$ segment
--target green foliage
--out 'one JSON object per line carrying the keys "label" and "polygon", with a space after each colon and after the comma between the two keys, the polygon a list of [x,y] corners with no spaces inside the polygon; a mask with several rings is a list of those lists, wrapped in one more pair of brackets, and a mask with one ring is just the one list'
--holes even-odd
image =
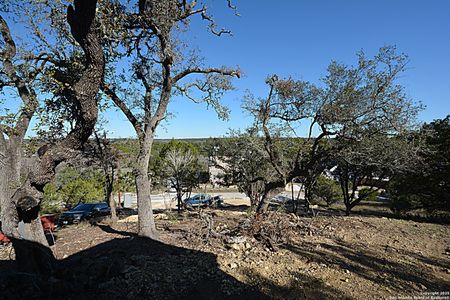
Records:
{"label": "green foliage", "polygon": [[320,176],[317,181],[312,190],[314,198],[317,198],[326,202],[327,205],[330,205],[340,200],[342,192],[340,186],[335,180],[328,178],[324,176]]}
{"label": "green foliage", "polygon": [[104,193],[103,189],[99,188],[98,189],[97,180],[91,179],[86,180],[81,178],[70,182],[61,188],[60,192],[62,196],[62,200],[67,208],[70,208],[81,202],[84,203],[104,201]]}
{"label": "green foliage", "polygon": [[176,189],[180,193],[186,190],[189,190],[198,185],[200,181],[203,168],[199,161],[199,150],[193,144],[172,139],[170,142],[162,144],[154,149],[152,154],[151,163],[149,167],[153,175],[154,181],[161,186],[165,187],[169,186]]}
{"label": "green foliage", "polygon": [[[355,191],[364,179],[377,177],[381,180],[388,177],[399,156],[401,147],[392,147],[388,153],[385,148],[386,142],[394,142],[396,138],[403,135],[414,127],[417,114],[421,107],[413,102],[404,91],[404,87],[398,82],[401,75],[406,69],[408,59],[405,54],[397,52],[394,46],[381,47],[377,54],[372,58],[366,57],[363,52],[358,53],[358,59],[355,65],[346,65],[333,61],[329,66],[321,84],[315,84],[290,77],[282,79],[275,75],[267,78],[268,93],[267,97],[259,97],[249,94],[245,99],[244,108],[254,116],[255,125],[261,133],[264,140],[262,149],[267,153],[266,158],[273,167],[275,176],[266,182],[266,187],[272,190],[278,189],[285,183],[297,177],[305,178],[305,189],[306,199],[310,198],[310,192],[315,180],[327,166],[338,164],[339,180],[344,190],[342,194],[347,214],[361,199],[355,199]],[[279,141],[292,136],[304,125],[310,134],[302,143],[286,147],[279,147]],[[349,183],[353,183],[351,192]]]}
{"label": "green foliage", "polygon": [[358,197],[366,201],[376,201],[379,194],[379,192],[373,189],[366,187],[364,187],[359,190],[359,195]]}
{"label": "green foliage", "polygon": [[135,179],[135,177],[132,172],[119,172],[116,177],[116,181],[113,187],[113,191],[116,192],[120,191],[121,192],[136,192]]}
{"label": "green foliage", "polygon": [[49,183],[51,184],[47,184],[44,188],[44,191],[43,200],[41,204],[41,208],[43,213],[58,213],[62,211],[64,207],[64,204],[62,199],[62,195],[58,190],[56,186],[53,183]]}
{"label": "green foliage", "polygon": [[120,165],[121,168],[128,167],[133,167],[137,157],[139,150],[139,145],[137,140],[133,139],[128,139],[126,140],[121,140],[113,142],[112,143],[112,147],[115,151],[116,152],[119,159]]}
{"label": "green foliage", "polygon": [[399,173],[391,182],[388,188],[392,210],[397,213],[405,212],[409,210],[420,209],[424,209],[429,213],[441,211],[450,211],[450,114],[446,118],[435,121],[429,124],[425,124],[419,134],[424,137],[425,145],[419,155],[412,168],[404,172]]}
{"label": "green foliage", "polygon": [[39,122],[36,125],[37,132],[40,138],[55,142],[66,134],[68,129],[73,128],[78,112],[77,102],[72,88],[79,79],[84,68],[82,61],[82,54],[75,52],[69,58],[65,58],[57,62],[57,65],[52,65],[45,69],[42,75],[40,83],[43,90],[52,92],[50,97],[44,99],[42,107],[38,111],[38,118]]}
{"label": "green foliage", "polygon": [[83,173],[74,168],[68,167],[57,174],[55,183],[48,184],[44,188],[44,195],[42,203],[42,208],[44,213],[52,213],[59,212],[65,208],[68,210],[80,202],[86,203],[93,202],[100,202],[105,200],[105,193],[103,183],[104,177],[98,172],[94,172],[87,170]]}
{"label": "green foliage", "polygon": [[421,207],[421,197],[417,195],[413,194],[396,194],[389,198],[389,206],[390,208],[395,214],[399,215],[411,210]]}
{"label": "green foliage", "polygon": [[217,139],[208,145],[211,162],[219,171],[217,183],[224,186],[237,186],[239,191],[245,193],[250,199],[252,206],[257,204],[264,190],[264,179],[269,179],[273,172],[270,166],[270,162],[266,154],[263,149],[263,140],[254,130],[250,129],[245,132],[231,132],[229,138],[223,139]]}

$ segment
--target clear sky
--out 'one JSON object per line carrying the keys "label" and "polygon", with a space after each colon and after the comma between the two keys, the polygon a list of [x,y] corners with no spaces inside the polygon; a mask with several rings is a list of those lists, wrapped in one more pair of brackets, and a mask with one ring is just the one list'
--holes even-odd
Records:
{"label": "clear sky", "polygon": [[[240,106],[242,96],[247,89],[258,95],[266,95],[264,80],[268,74],[291,75],[299,79],[315,82],[325,73],[326,67],[332,59],[352,65],[356,60],[355,52],[362,49],[369,55],[375,54],[380,46],[393,44],[410,57],[409,69],[401,80],[407,92],[414,100],[422,102],[427,107],[420,115],[420,119],[427,122],[437,118],[442,118],[450,113],[450,0],[379,0],[375,1],[363,0],[280,0],[276,1],[262,0],[234,0],[241,17],[236,17],[226,7],[226,0],[212,0],[208,4],[215,13],[218,23],[233,31],[233,36],[218,38],[209,34],[203,23],[196,21],[191,24],[190,36],[193,43],[199,47],[208,64],[215,66],[229,65],[234,66],[239,65],[244,74],[243,78],[235,81],[236,90],[225,95],[222,102],[232,110],[229,122],[218,120],[212,109],[207,110],[205,105],[194,104],[185,99],[174,99],[169,108],[175,116],[157,132],[159,138],[204,137],[224,135],[229,128],[242,128],[251,123],[251,118],[243,112]],[[133,132],[122,114],[114,112],[115,120],[109,127],[115,136],[133,136]]]}
{"label": "clear sky", "polygon": [[[175,116],[156,131],[159,138],[176,138],[222,136],[231,128],[242,128],[251,123],[251,119],[240,107],[242,96],[247,89],[262,97],[267,93],[264,80],[267,76],[275,73],[281,76],[291,75],[295,78],[317,82],[332,59],[352,65],[356,60],[355,53],[362,49],[369,55],[375,54],[380,46],[396,45],[398,50],[409,55],[410,60],[409,69],[400,81],[414,100],[422,102],[427,107],[420,115],[420,119],[427,122],[437,118],[442,118],[450,113],[450,0],[289,0],[233,0],[241,17],[234,16],[231,10],[227,9],[226,0],[211,0],[206,2],[213,11],[220,26],[232,29],[232,37],[223,36],[219,38],[208,33],[205,23],[198,20],[192,21],[189,38],[201,51],[207,64],[213,66],[240,66],[244,77],[234,81],[236,90],[225,95],[222,102],[232,110],[229,122],[217,120],[215,112],[204,105],[193,104],[186,99],[174,99],[168,108]],[[106,116],[110,121],[108,127],[114,137],[134,137],[134,131],[119,111],[108,111]]]}

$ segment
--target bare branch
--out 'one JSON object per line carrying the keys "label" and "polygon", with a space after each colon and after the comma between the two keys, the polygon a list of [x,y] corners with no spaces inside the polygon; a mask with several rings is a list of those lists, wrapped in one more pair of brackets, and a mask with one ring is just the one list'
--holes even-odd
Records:
{"label": "bare branch", "polygon": [[202,19],[207,20],[209,23],[210,32],[217,36],[222,36],[220,35],[225,34],[232,35],[232,34],[231,30],[227,30],[223,28],[218,31],[216,29],[216,24],[214,19],[206,13],[206,10],[201,13]]}
{"label": "bare branch", "polygon": [[108,84],[102,84],[101,89],[114,103],[125,115],[134,128],[138,136],[141,137],[143,136],[143,131],[140,124],[138,120],[135,116],[127,106],[125,102],[120,98]]}
{"label": "bare branch", "polygon": [[0,29],[5,45],[5,49],[0,53],[3,61],[4,72],[9,79],[15,86],[24,104],[15,127],[14,133],[20,138],[24,138],[30,122],[38,106],[38,102],[35,93],[27,84],[24,79],[17,75],[15,65],[13,64],[13,60],[16,54],[16,46],[11,34],[8,26],[5,20],[0,15]]}
{"label": "bare branch", "polygon": [[229,70],[222,68],[203,68],[205,69],[199,68],[189,68],[179,73],[173,77],[173,82],[175,83],[182,79],[183,78],[191,74],[204,74],[217,73],[223,75],[231,76],[235,76],[240,79],[240,71],[239,69],[235,70]]}

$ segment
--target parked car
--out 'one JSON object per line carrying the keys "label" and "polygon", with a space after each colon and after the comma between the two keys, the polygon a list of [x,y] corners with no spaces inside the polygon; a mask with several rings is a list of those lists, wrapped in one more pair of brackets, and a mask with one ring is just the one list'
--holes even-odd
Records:
{"label": "parked car", "polygon": [[60,215],[59,221],[59,225],[65,225],[69,224],[78,223],[83,220],[87,220],[91,218],[101,216],[105,216],[110,214],[110,209],[107,203],[103,202],[99,203],[83,203],[79,204],[72,209]]}
{"label": "parked car", "polygon": [[217,207],[223,205],[223,200],[222,196],[219,195],[214,197],[208,194],[198,194],[184,200],[184,203],[186,207]]}
{"label": "parked car", "polygon": [[221,195],[217,195],[212,197],[212,201],[210,206],[216,207],[220,207],[224,206],[224,201],[222,196]]}

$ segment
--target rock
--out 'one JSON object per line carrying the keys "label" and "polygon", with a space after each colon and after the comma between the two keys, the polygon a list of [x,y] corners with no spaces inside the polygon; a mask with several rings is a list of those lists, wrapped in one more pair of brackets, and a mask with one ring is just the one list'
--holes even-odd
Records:
{"label": "rock", "polygon": [[245,246],[245,249],[250,249],[251,248],[251,244],[247,242],[246,242],[244,246]]}
{"label": "rock", "polygon": [[168,215],[164,213],[159,213],[161,214],[156,214],[154,217],[155,220],[167,220],[169,219]]}
{"label": "rock", "polygon": [[138,222],[138,215],[132,215],[124,219],[118,220],[118,223],[131,223]]}
{"label": "rock", "polygon": [[248,239],[244,236],[237,236],[229,238],[228,243],[231,244],[241,244],[246,242],[247,240]]}
{"label": "rock", "polygon": [[235,263],[233,262],[229,264],[228,264],[231,269],[234,269],[238,267],[239,266]]}
{"label": "rock", "polygon": [[345,268],[344,273],[349,274],[350,272],[350,271],[346,269]]}
{"label": "rock", "polygon": [[230,245],[230,248],[234,250],[240,250],[241,248],[239,244],[235,243],[234,243]]}

